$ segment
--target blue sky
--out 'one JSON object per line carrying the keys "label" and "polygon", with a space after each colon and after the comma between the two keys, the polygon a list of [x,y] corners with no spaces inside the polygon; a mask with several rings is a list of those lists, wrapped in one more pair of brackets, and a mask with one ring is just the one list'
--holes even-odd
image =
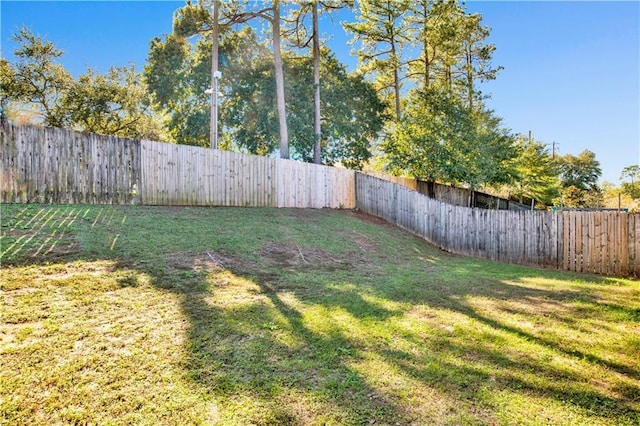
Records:
{"label": "blue sky", "polygon": [[[483,92],[493,95],[487,103],[513,132],[526,134],[530,130],[535,138],[549,144],[555,143],[558,154],[578,154],[586,148],[594,152],[603,170],[602,180],[618,184],[622,167],[640,163],[640,1],[614,2],[571,1],[567,2],[467,1],[467,10],[482,13],[484,24],[492,28],[491,40],[496,46],[493,63],[504,67],[497,79],[484,85]],[[120,66],[135,63],[140,72],[144,64],[151,39],[171,32],[172,13],[185,2],[179,1],[44,1],[1,1],[0,5],[1,41],[2,55],[11,60],[15,44],[10,40],[11,34],[24,24],[65,51],[62,64],[75,75],[83,73],[88,66],[105,73],[111,65]],[[345,13],[322,20],[323,30],[330,46],[347,65],[354,66],[355,58],[349,56],[351,48],[339,22],[353,15]]]}

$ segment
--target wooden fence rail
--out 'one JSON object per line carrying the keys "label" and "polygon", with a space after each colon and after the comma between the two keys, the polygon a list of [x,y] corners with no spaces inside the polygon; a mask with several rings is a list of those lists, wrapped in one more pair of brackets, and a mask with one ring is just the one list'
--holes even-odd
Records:
{"label": "wooden fence rail", "polygon": [[640,274],[640,216],[621,212],[576,212],[518,211],[475,209],[446,204],[392,182],[358,173],[356,179],[357,208],[367,213],[384,219],[421,237],[447,251],[509,263],[532,265],[550,268],[609,275],[636,276]]}
{"label": "wooden fence rail", "polygon": [[640,276],[640,216],[621,212],[557,212],[472,209],[445,203],[393,182],[343,169],[195,147],[94,135],[58,129],[4,124],[0,133],[0,202],[238,206],[259,206],[313,208],[355,208],[384,219],[416,234],[447,251],[511,263],[534,265],[548,268],[622,276]]}

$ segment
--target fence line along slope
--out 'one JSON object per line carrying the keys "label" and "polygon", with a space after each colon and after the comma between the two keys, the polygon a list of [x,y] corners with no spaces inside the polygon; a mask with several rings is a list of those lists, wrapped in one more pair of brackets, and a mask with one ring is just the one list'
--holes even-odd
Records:
{"label": "fence line along slope", "polygon": [[358,173],[356,181],[357,208],[369,214],[379,217],[407,230],[448,251],[460,254],[511,263],[533,265],[549,268],[610,275],[635,276],[640,275],[640,218],[636,215],[623,212],[574,212],[518,211],[475,209],[446,204],[392,182]]}

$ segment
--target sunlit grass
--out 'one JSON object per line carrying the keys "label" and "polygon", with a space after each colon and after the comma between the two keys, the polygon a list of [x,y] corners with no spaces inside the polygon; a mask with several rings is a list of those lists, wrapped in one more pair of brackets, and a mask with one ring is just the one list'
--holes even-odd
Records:
{"label": "sunlit grass", "polygon": [[321,210],[2,205],[0,252],[0,424],[456,424],[638,424],[640,416],[640,285],[637,280],[575,275],[450,256],[401,231],[352,213]]}

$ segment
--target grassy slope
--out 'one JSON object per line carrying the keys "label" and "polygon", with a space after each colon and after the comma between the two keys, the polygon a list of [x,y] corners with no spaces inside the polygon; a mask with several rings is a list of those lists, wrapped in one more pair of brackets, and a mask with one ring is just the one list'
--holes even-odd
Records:
{"label": "grassy slope", "polygon": [[308,210],[2,205],[0,320],[0,424],[96,423],[101,424],[508,424],[630,424],[640,421],[640,281],[566,274],[448,255],[401,231],[348,212]]}

